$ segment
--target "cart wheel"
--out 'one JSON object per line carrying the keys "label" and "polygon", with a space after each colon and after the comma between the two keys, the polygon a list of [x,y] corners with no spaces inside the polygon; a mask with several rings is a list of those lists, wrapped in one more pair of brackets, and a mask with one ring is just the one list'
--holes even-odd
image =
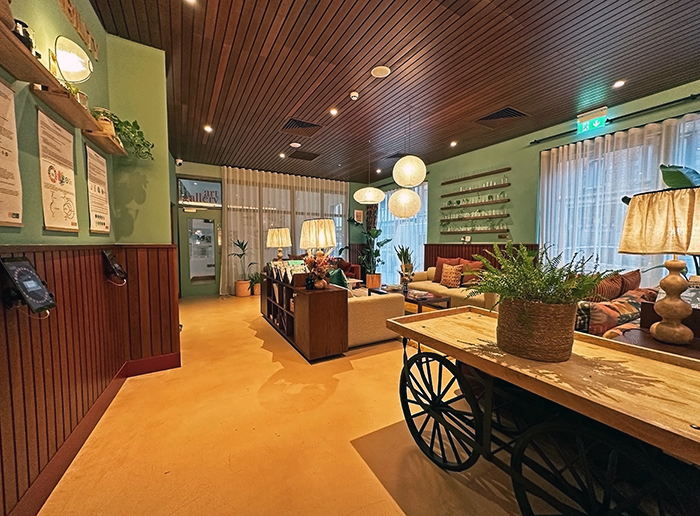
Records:
{"label": "cart wheel", "polygon": [[511,460],[513,487],[522,516],[556,515],[571,516],[593,515],[598,516],[689,516],[699,514],[689,493],[684,492],[683,483],[676,479],[667,469],[627,442],[596,428],[564,423],[544,423],[531,428],[518,439]]}
{"label": "cart wheel", "polygon": [[477,402],[456,366],[446,358],[434,353],[418,353],[407,360],[401,375],[399,391],[402,408],[410,433],[423,453],[432,461],[444,470],[463,471],[473,465],[481,455],[474,447],[475,443],[481,445],[483,428],[482,416]]}

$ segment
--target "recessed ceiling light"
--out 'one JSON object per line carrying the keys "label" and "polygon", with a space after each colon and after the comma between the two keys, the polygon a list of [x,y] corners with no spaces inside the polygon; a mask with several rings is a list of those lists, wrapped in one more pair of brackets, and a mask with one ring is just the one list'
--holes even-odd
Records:
{"label": "recessed ceiling light", "polygon": [[377,78],[384,78],[390,75],[391,71],[389,67],[385,66],[378,66],[374,68],[373,68],[371,72],[372,76],[376,77]]}
{"label": "recessed ceiling light", "polygon": [[204,128],[205,131],[209,133],[211,133],[213,130],[211,126],[209,125],[205,125]]}
{"label": "recessed ceiling light", "polygon": [[376,169],[376,173],[381,173],[381,169]]}
{"label": "recessed ceiling light", "polygon": [[337,115],[338,112],[337,109],[331,109],[330,112],[331,115],[333,116]]}
{"label": "recessed ceiling light", "polygon": [[339,163],[338,166],[339,167],[343,166]]}
{"label": "recessed ceiling light", "polygon": [[618,80],[613,84],[613,88],[619,88],[625,85],[625,81],[623,80]]}
{"label": "recessed ceiling light", "polygon": [[456,141],[452,141],[450,144],[451,147],[455,147],[457,144],[457,142]]}
{"label": "recessed ceiling light", "polygon": [[294,148],[298,148],[301,147],[301,144],[297,142],[294,142],[290,143],[290,146]]}
{"label": "recessed ceiling light", "polygon": [[280,153],[279,156],[280,158],[284,158],[287,156],[283,153]]}

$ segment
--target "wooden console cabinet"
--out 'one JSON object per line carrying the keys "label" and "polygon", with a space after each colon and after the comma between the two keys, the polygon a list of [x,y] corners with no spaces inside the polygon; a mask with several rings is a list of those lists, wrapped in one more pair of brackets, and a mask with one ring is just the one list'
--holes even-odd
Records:
{"label": "wooden console cabinet", "polygon": [[295,287],[264,274],[261,292],[261,312],[264,318],[291,344],[309,361],[344,353],[348,348],[348,308],[347,291],[332,285],[323,290],[307,290],[303,287]]}

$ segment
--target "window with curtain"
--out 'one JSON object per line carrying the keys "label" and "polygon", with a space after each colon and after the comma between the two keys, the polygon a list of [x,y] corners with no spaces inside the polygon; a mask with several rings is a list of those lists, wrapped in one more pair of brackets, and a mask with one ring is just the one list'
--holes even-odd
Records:
{"label": "window with curtain", "polygon": [[[621,197],[665,188],[659,168],[659,164],[680,165],[700,170],[700,116],[691,114],[679,119],[672,119],[575,143],[546,151],[541,153],[540,205],[540,246],[550,246],[552,255],[563,253],[568,260],[577,252],[585,256],[597,256],[601,269],[643,269],[643,286],[655,286],[665,273],[663,269],[646,270],[662,263],[668,257],[651,255],[624,255],[617,252],[627,206],[621,202]],[[692,258],[684,257],[693,273]]]}
{"label": "window with curtain", "polygon": [[344,182],[228,167],[222,167],[222,201],[224,206],[222,215],[223,253],[220,291],[222,295],[235,292],[235,282],[242,274],[239,260],[229,254],[240,251],[233,244],[238,239],[248,242],[248,262],[256,262],[249,272],[262,269],[262,265],[276,257],[278,249],[266,247],[267,230],[271,228],[289,227],[293,247],[282,250],[286,253],[300,254],[299,241],[303,220],[315,218],[330,218],[335,221],[337,249],[347,244],[347,227],[346,222],[349,185]]}
{"label": "window with curtain", "polygon": [[377,270],[382,276],[382,283],[394,284],[399,283],[399,262],[393,247],[401,245],[407,247],[413,251],[414,270],[419,271],[424,270],[424,246],[427,241],[427,221],[428,183],[424,182],[415,189],[421,200],[421,207],[416,216],[405,219],[395,217],[389,210],[388,205],[389,198],[396,190],[388,191],[384,200],[378,205],[377,216],[377,227],[383,231],[380,239],[391,238],[391,242],[383,247],[381,251],[381,257],[384,262]]}

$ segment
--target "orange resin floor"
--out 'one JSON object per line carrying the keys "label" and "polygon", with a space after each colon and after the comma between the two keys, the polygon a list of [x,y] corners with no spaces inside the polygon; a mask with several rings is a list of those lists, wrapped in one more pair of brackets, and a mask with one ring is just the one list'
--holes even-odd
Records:
{"label": "orange resin floor", "polygon": [[44,507],[40,515],[207,515],[314,515],[505,516],[519,514],[508,477],[483,460],[461,475],[441,471],[421,454],[405,427],[398,398],[398,379],[402,361],[401,343],[394,341],[352,350],[343,356],[310,365],[260,317],[258,298],[183,300],[181,306],[182,368],[128,379]]}

